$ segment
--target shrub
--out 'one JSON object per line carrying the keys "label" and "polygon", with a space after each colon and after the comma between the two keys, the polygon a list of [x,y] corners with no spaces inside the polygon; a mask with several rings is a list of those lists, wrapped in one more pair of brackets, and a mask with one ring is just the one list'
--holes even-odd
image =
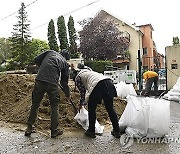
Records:
{"label": "shrub", "polygon": [[85,64],[87,66],[91,68],[93,68],[91,69],[97,72],[102,73],[106,70],[106,66],[112,66],[112,62],[110,61],[86,61]]}

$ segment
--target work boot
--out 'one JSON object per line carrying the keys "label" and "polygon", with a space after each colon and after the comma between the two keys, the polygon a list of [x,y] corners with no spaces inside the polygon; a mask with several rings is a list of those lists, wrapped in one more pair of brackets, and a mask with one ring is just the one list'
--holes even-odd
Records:
{"label": "work boot", "polygon": [[96,138],[95,132],[90,132],[88,129],[85,133],[85,135],[92,138]]}
{"label": "work boot", "polygon": [[51,138],[54,138],[58,136],[58,135],[62,135],[63,134],[63,130],[58,129],[55,131],[51,131]]}
{"label": "work boot", "polygon": [[149,97],[149,93],[147,92],[145,92],[143,96],[148,97]]}
{"label": "work boot", "polygon": [[25,136],[30,136],[33,131],[33,126],[32,125],[28,125],[27,129],[25,131]]}
{"label": "work boot", "polygon": [[120,138],[121,135],[120,132],[115,132],[113,129],[111,132],[111,136],[112,135],[116,138]]}

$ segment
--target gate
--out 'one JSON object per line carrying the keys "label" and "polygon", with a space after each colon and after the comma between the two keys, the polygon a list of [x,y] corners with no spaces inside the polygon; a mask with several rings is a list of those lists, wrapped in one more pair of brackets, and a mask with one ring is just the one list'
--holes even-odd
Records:
{"label": "gate", "polygon": [[[141,59],[140,55],[140,51],[138,51],[138,58],[139,70],[139,74],[138,78],[139,82],[138,85],[139,83],[139,91],[143,91],[145,88],[145,82],[142,75],[145,71],[149,70],[157,72],[159,76],[158,85],[158,93],[162,93],[167,91],[167,68],[165,67],[166,65],[166,60],[165,63],[161,56],[158,57],[158,56],[153,57],[143,56]],[[153,85],[152,87],[152,92],[153,90]]]}

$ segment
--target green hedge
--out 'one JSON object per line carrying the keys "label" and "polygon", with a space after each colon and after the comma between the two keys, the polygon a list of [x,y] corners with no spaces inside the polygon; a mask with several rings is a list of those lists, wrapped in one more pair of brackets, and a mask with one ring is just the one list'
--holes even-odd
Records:
{"label": "green hedge", "polygon": [[6,71],[6,66],[4,66],[0,65],[0,72],[2,72]]}
{"label": "green hedge", "polygon": [[112,66],[112,62],[110,61],[85,61],[85,65],[90,67],[92,70],[97,72],[102,73],[106,70],[106,66]]}

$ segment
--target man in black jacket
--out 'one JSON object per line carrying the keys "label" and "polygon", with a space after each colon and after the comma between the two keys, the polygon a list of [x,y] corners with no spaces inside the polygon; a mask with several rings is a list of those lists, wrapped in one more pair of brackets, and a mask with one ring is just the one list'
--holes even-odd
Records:
{"label": "man in black jacket", "polygon": [[70,95],[68,83],[69,73],[69,65],[66,60],[62,55],[57,52],[52,50],[48,50],[39,55],[35,58],[35,64],[39,66],[39,68],[35,81],[35,85],[32,94],[32,103],[30,112],[29,117],[27,123],[27,128],[25,132],[25,136],[30,136],[33,130],[33,126],[37,117],[38,108],[39,108],[41,100],[42,100],[45,93],[46,91],[47,93],[50,101],[51,111],[51,137],[53,138],[64,133],[63,132],[62,130],[58,129],[59,121],[59,103],[60,99],[59,92],[59,81],[60,79],[60,84],[63,91],[68,99],[69,99]]}

